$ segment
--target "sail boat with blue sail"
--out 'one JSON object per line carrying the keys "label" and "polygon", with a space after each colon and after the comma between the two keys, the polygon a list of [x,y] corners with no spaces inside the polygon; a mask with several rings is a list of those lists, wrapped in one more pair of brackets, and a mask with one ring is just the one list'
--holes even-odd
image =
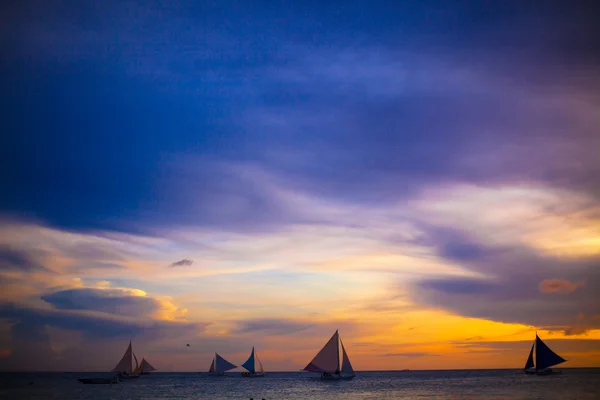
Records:
{"label": "sail boat with blue sail", "polygon": [[241,366],[249,372],[242,372],[243,377],[265,377],[263,365],[255,352],[255,348],[253,346],[251,354],[246,362],[244,362]]}
{"label": "sail boat with blue sail", "polygon": [[[539,337],[536,332],[536,337],[534,342],[532,345],[524,370],[525,374],[546,375],[561,373],[550,368],[566,361],[547,346]],[[535,355],[535,363],[534,360],[534,353]]]}
{"label": "sail boat with blue sail", "polygon": [[[303,370],[311,372],[317,372],[321,373],[321,379],[326,380],[349,380],[354,378],[355,374],[337,329],[334,334],[321,350]],[[340,348],[341,350],[342,359],[340,364]]]}
{"label": "sail boat with blue sail", "polygon": [[228,371],[232,369],[237,368],[237,366],[229,362],[222,357],[217,353],[215,353],[215,357],[213,359],[210,367],[208,371],[210,375],[219,376],[223,376]]}

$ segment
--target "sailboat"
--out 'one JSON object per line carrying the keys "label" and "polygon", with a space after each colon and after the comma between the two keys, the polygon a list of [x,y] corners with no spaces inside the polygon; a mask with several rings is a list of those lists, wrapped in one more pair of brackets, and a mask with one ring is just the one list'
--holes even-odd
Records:
{"label": "sailboat", "polygon": [[[120,379],[128,379],[137,378],[141,375],[135,371],[139,367],[138,363],[137,358],[133,352],[131,340],[125,353],[122,358],[116,366],[116,367],[112,369],[112,372],[117,372]],[[133,360],[135,360],[135,369],[133,366]]]}
{"label": "sailboat", "polygon": [[152,372],[156,370],[150,363],[145,360],[145,358],[142,358],[142,360],[139,365],[135,370],[134,373],[136,373],[139,375],[148,375]]}
{"label": "sailboat", "polygon": [[[338,332],[338,329],[321,350],[303,370],[311,372],[317,372],[321,373],[321,379],[328,380],[347,380],[355,378],[355,374]],[[340,364],[340,349],[341,347],[342,358],[341,367]]]}
{"label": "sailboat", "polygon": [[215,357],[213,359],[210,367],[208,371],[210,375],[215,375],[220,376],[225,375],[225,372],[230,370],[236,368],[237,366],[229,362],[222,357],[217,353],[215,353]]}
{"label": "sailboat", "polygon": [[[262,377],[265,375],[263,366],[258,357],[255,353],[255,350],[253,346],[251,354],[247,361],[242,364],[243,369],[244,368],[249,372],[242,372],[242,377]],[[257,363],[259,368],[257,369]]]}
{"label": "sailboat", "polygon": [[[539,337],[536,332],[536,337],[534,342],[532,345],[524,370],[526,374],[547,375],[561,372],[553,371],[550,367],[560,364],[567,361],[552,351]],[[534,361],[534,350],[535,352],[535,364]]]}

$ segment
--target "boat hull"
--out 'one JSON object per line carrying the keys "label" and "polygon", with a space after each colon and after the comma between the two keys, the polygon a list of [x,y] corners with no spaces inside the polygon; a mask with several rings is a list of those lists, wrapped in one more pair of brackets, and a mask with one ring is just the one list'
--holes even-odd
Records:
{"label": "boat hull", "polygon": [[209,372],[208,375],[211,376],[225,376],[225,373],[223,372]]}
{"label": "boat hull", "polygon": [[263,377],[266,375],[263,373],[248,373],[242,372],[241,376],[243,377],[250,378]]}
{"label": "boat hull", "polygon": [[330,374],[322,374],[320,378],[322,380],[336,381],[345,380],[352,380],[354,377],[354,375],[350,375]]}
{"label": "boat hull", "polygon": [[136,379],[140,377],[140,375],[120,375],[118,376],[119,380],[125,380]]}
{"label": "boat hull", "polygon": [[561,374],[562,372],[563,371],[559,371],[550,369],[545,369],[547,370],[540,370],[535,372],[536,375],[541,376],[552,375]]}

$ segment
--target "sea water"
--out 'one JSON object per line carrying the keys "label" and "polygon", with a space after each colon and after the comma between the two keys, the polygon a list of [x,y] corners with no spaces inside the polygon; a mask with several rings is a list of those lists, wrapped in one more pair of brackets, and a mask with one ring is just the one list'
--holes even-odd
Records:
{"label": "sea water", "polygon": [[114,400],[211,399],[216,400],[235,399],[298,400],[419,399],[505,399],[516,400],[527,399],[600,400],[600,369],[564,369],[561,375],[544,376],[526,375],[520,370],[467,370],[445,371],[371,372],[358,372],[356,379],[349,381],[322,381],[307,373],[270,373],[260,378],[242,378],[238,372],[222,377],[215,377],[202,373],[157,373],[113,385],[83,385],[76,378],[102,375],[89,373],[0,373],[0,399],[51,399],[62,400],[79,399],[100,400],[109,399]]}

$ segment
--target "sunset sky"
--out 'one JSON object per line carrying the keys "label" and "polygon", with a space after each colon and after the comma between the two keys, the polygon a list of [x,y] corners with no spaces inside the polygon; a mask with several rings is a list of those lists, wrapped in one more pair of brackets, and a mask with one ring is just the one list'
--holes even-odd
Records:
{"label": "sunset sky", "polygon": [[20,1],[0,3],[1,99],[0,146],[0,370],[107,371],[115,366],[132,339],[134,352],[162,371],[207,371],[215,351],[239,366],[254,345],[267,371],[302,369],[338,328],[356,370],[494,368],[523,368],[536,331],[552,349],[568,360],[564,367],[600,366],[600,27],[584,1],[220,1]]}

